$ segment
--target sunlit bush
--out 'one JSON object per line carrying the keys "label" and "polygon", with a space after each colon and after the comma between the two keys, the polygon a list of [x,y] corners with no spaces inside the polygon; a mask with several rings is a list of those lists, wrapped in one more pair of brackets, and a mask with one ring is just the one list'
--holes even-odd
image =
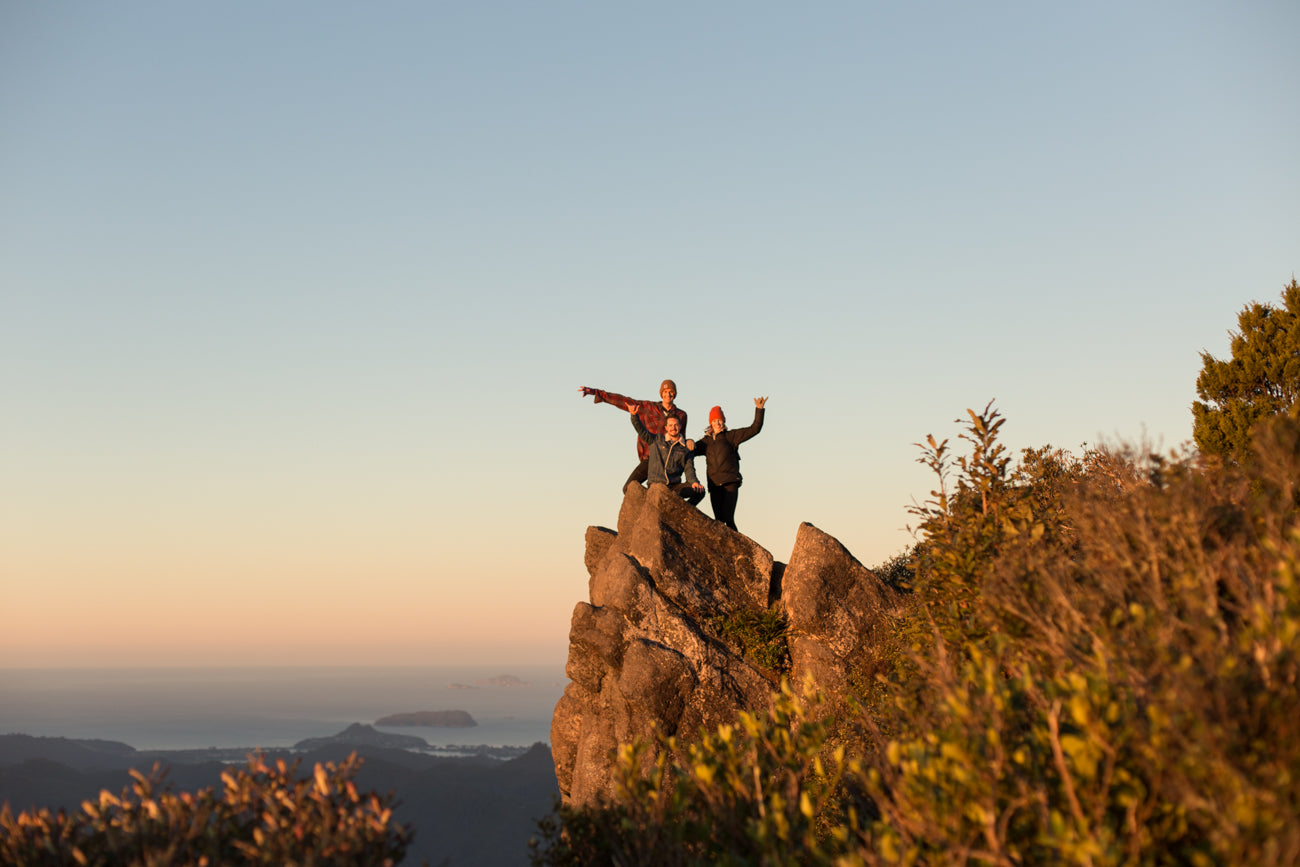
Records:
{"label": "sunlit bush", "polygon": [[40,810],[13,815],[7,806],[0,813],[0,865],[215,865],[357,865],[394,865],[403,858],[411,837],[410,829],[392,824],[392,797],[359,792],[353,780],[361,761],[355,754],[339,764],[317,764],[311,777],[298,778],[298,763],[266,763],[261,756],[250,757],[247,768],[227,770],[222,776],[222,787],[181,794],[159,789],[163,778],[157,766],[149,777],[133,770],[134,783],[118,796],[103,790],[96,800],[84,802],[79,812]]}
{"label": "sunlit bush", "polygon": [[742,713],[735,724],[723,726],[687,746],[667,737],[651,774],[641,774],[644,745],[632,744],[620,747],[616,800],[587,810],[563,807],[541,823],[542,838],[534,848],[533,862],[540,865],[637,865],[663,867],[686,865],[797,865],[847,852],[853,842],[844,829],[822,825],[828,816],[853,816],[841,786],[846,774],[859,771],[842,750],[826,749],[827,727],[820,717],[820,697],[810,690],[799,694],[783,683],[768,713]]}

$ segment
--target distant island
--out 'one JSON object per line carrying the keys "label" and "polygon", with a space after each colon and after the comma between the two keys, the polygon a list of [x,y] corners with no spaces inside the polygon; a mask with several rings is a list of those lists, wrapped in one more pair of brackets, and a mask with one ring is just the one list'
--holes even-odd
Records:
{"label": "distant island", "polygon": [[477,723],[470,714],[462,710],[446,710],[444,711],[420,711],[394,714],[382,717],[375,721],[374,726],[397,727],[475,727]]}

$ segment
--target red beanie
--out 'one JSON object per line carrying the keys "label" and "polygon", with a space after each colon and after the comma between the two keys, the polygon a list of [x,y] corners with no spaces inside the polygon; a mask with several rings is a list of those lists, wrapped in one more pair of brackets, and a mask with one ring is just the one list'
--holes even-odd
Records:
{"label": "red beanie", "polygon": [[716,420],[725,422],[725,417],[720,406],[714,406],[709,413],[709,422],[711,423]]}

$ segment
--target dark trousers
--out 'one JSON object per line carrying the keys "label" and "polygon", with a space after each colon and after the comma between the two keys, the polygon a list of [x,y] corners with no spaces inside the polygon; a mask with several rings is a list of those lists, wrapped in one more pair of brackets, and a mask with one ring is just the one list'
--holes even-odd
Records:
{"label": "dark trousers", "polygon": [[629,483],[644,484],[648,479],[648,465],[649,463],[648,458],[639,462],[623,485],[624,491]]}
{"label": "dark trousers", "polygon": [[712,509],[715,519],[723,523],[733,530],[738,530],[735,521],[735,511],[737,506],[739,485],[716,486],[709,485],[709,495]]}
{"label": "dark trousers", "polygon": [[680,496],[688,503],[693,506],[697,505],[704,497],[704,491],[695,489],[688,483],[682,482],[669,487]]}
{"label": "dark trousers", "polygon": [[[688,483],[683,482],[669,486],[672,490],[693,506],[701,502],[704,496],[704,490],[696,490]],[[623,488],[625,492],[627,485],[634,483],[640,485],[648,482],[648,459],[640,462],[625,482]]]}

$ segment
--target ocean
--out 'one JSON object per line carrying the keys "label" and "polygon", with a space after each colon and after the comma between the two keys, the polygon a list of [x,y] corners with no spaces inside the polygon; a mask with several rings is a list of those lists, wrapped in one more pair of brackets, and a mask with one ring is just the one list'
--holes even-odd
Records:
{"label": "ocean", "polygon": [[380,731],[417,735],[435,747],[474,746],[528,746],[537,742],[549,743],[550,718],[567,682],[561,665],[497,666],[285,667],[71,669],[0,669],[0,732],[120,741],[142,750],[260,747],[286,748],[305,738],[335,735],[352,723],[373,724],[377,718],[396,713],[436,710],[466,710],[478,724],[467,728],[383,727]]}

